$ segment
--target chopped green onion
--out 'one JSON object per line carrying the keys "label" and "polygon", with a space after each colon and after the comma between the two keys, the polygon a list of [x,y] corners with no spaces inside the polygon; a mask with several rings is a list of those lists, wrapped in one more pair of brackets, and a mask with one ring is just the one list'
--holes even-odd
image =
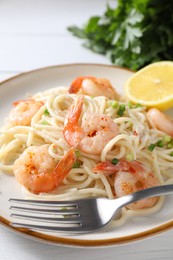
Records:
{"label": "chopped green onion", "polygon": [[173,148],[173,143],[171,142],[167,144],[167,148],[169,149]]}
{"label": "chopped green onion", "polygon": [[166,135],[164,136],[163,137],[163,141],[166,143],[168,143],[172,141],[172,140],[171,136],[167,135]]}
{"label": "chopped green onion", "polygon": [[107,103],[109,106],[112,106],[113,101],[112,100],[108,100]]}
{"label": "chopped green onion", "polygon": [[137,108],[143,106],[139,103],[135,104],[134,108]]}
{"label": "chopped green onion", "polygon": [[81,164],[81,162],[80,161],[76,161],[73,165],[72,168],[80,168]]}
{"label": "chopped green onion", "polygon": [[123,116],[125,110],[125,106],[126,105],[122,104],[118,106],[120,107],[119,108],[117,113],[119,116]]}
{"label": "chopped green onion", "polygon": [[119,162],[120,161],[116,158],[113,158],[111,162],[112,164],[117,165]]}
{"label": "chopped green onion", "polygon": [[79,150],[76,150],[75,153],[76,157],[79,157],[81,155]]}
{"label": "chopped green onion", "polygon": [[156,146],[156,144],[152,143],[151,143],[148,148],[149,151],[153,151]]}
{"label": "chopped green onion", "polygon": [[139,103],[135,104],[134,104],[131,102],[130,102],[127,104],[130,109],[141,107],[143,106]]}
{"label": "chopped green onion", "polygon": [[170,156],[173,156],[173,150],[170,154]]}
{"label": "chopped green onion", "polygon": [[134,108],[133,107],[133,104],[130,102],[127,104],[130,109]]}
{"label": "chopped green onion", "polygon": [[164,143],[163,140],[159,140],[158,142],[157,140],[156,146],[159,147],[164,147]]}
{"label": "chopped green onion", "polygon": [[134,160],[134,157],[132,153],[128,153],[126,156],[126,160],[130,162]]}
{"label": "chopped green onion", "polygon": [[112,107],[112,108],[116,109],[118,107],[119,103],[117,101],[113,101],[111,105]]}
{"label": "chopped green onion", "polygon": [[49,113],[48,109],[45,109],[43,113],[45,113],[43,114],[47,116],[51,114]]}
{"label": "chopped green onion", "polygon": [[44,120],[44,122],[43,120],[41,124],[44,125],[48,125],[48,122]]}

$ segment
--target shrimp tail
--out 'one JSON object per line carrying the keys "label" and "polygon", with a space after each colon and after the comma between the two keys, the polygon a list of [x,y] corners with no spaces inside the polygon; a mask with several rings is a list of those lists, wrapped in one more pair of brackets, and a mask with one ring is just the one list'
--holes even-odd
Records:
{"label": "shrimp tail", "polygon": [[76,124],[78,121],[80,117],[82,109],[83,103],[83,98],[84,100],[83,96],[80,96],[77,100],[77,102],[71,106],[71,108],[69,110],[67,118],[68,116],[68,123],[66,124]]}
{"label": "shrimp tail", "polygon": [[30,99],[26,99],[28,100],[19,100],[12,103],[13,106],[17,106],[19,103],[24,102],[28,102],[29,100],[29,102],[34,100]]}
{"label": "shrimp tail", "polygon": [[124,160],[120,161],[116,164],[117,165],[110,163],[112,162],[104,161],[106,162],[102,162],[98,164],[93,168],[93,172],[97,173],[101,172],[105,174],[106,176],[111,174],[114,173],[118,172],[119,170],[128,171],[130,168],[129,162],[128,162]]}
{"label": "shrimp tail", "polygon": [[58,176],[58,178],[56,178],[56,183],[57,181],[56,186],[57,186],[61,183],[68,174],[72,168],[74,163],[75,163],[76,159],[76,157],[74,149],[73,148],[69,150],[65,155],[59,162],[55,168],[53,172],[54,176]]}
{"label": "shrimp tail", "polygon": [[78,77],[72,82],[68,91],[70,94],[75,93],[77,93],[80,89],[82,85],[82,83],[84,79],[94,79],[94,77],[88,76],[80,76],[82,77]]}
{"label": "shrimp tail", "polygon": [[96,173],[101,173],[99,172],[106,173],[108,175],[114,172],[115,172],[117,167],[110,162],[102,162],[98,164],[93,168],[93,172]]}
{"label": "shrimp tail", "polygon": [[128,171],[132,173],[135,173],[139,171],[144,171],[144,169],[142,165],[137,161],[135,160],[131,162],[121,159],[116,165],[108,161],[102,162],[98,164],[93,168],[93,172],[101,172],[105,174],[106,176],[111,174],[113,173],[117,173],[119,171],[123,171],[127,172]]}
{"label": "shrimp tail", "polygon": [[148,109],[147,116],[152,127],[154,126],[154,127],[167,134],[173,137],[173,119],[164,113],[159,110],[155,108]]}
{"label": "shrimp tail", "polygon": [[[25,100],[19,100],[12,103],[13,106],[17,106],[19,103],[24,102],[24,103],[27,102],[33,102],[33,103],[37,102],[33,99],[27,99]],[[37,103],[44,105],[44,102],[40,101]]]}
{"label": "shrimp tail", "polygon": [[82,134],[83,136],[83,131],[79,125],[78,126],[78,121],[80,117],[82,109],[83,103],[83,96],[81,96],[77,99],[76,103],[71,106],[68,112],[67,118],[67,122],[63,130],[63,133],[64,137],[70,146],[76,147],[80,141],[81,139]]}

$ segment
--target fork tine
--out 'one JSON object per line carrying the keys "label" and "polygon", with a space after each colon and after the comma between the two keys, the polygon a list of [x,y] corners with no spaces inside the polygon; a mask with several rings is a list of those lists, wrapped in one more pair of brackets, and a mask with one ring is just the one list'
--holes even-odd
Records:
{"label": "fork tine", "polygon": [[77,201],[51,201],[35,200],[19,199],[10,198],[9,201],[9,202],[16,203],[26,204],[42,206],[61,206],[59,207],[66,206],[72,206],[77,207]]}
{"label": "fork tine", "polygon": [[58,218],[56,217],[45,217],[31,216],[19,214],[11,214],[10,217],[12,217],[22,219],[29,220],[40,221],[38,222],[43,221],[47,221],[45,222],[50,223],[63,224],[61,223],[69,224],[80,223],[80,217],[78,215],[73,217]]}
{"label": "fork tine", "polygon": [[12,222],[11,224],[13,227],[24,228],[43,231],[48,231],[59,232],[74,233],[72,232],[76,233],[78,232],[80,233],[84,230],[81,227],[83,226],[80,224],[77,226],[65,226],[67,227],[63,226],[62,227],[60,226],[47,226],[28,224]]}
{"label": "fork tine", "polygon": [[34,208],[24,207],[10,206],[9,209],[19,211],[23,211],[32,213],[49,214],[53,214],[68,215],[73,214],[71,215],[75,214],[73,215],[79,214],[78,210],[74,208],[75,209],[65,209],[63,208],[58,210],[56,209],[47,209],[39,208],[41,209]]}

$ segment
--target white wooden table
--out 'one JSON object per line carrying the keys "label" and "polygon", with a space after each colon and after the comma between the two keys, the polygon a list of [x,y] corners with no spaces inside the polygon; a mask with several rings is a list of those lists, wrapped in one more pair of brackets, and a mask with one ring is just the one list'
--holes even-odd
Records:
{"label": "white wooden table", "polygon": [[[102,63],[107,64],[111,63],[104,57],[93,53],[81,47],[81,42],[70,34],[66,29],[67,26],[74,24],[82,25],[91,15],[100,14],[105,10],[106,0],[89,0],[85,1],[79,0],[21,0],[0,0],[0,80],[4,79],[21,72],[36,68],[50,65],[81,62],[88,63]],[[61,247],[52,245],[44,244],[25,238],[19,236],[0,226],[0,260],[35,260],[60,259],[64,260],[71,259],[89,259],[91,260],[104,259],[108,260],[119,259],[119,260],[128,258],[130,260],[145,259],[173,259],[173,230],[171,230],[148,239],[126,245],[98,249]],[[110,3],[115,5],[115,1],[111,0]]]}

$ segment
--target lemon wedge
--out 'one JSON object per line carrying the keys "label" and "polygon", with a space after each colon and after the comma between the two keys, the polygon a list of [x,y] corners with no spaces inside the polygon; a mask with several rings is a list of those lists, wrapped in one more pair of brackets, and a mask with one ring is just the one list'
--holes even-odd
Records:
{"label": "lemon wedge", "polygon": [[173,61],[159,61],[161,62],[156,62],[149,65],[136,72],[133,76],[128,79],[125,85],[125,93],[127,97],[130,101],[135,103],[139,103],[148,107],[155,107],[161,110],[165,110],[173,107]]}

